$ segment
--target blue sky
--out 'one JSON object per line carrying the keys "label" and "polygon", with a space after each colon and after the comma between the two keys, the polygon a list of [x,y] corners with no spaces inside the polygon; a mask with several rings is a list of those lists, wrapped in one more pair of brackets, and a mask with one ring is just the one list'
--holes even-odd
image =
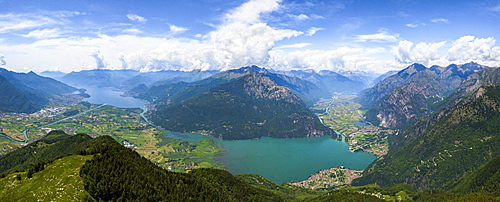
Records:
{"label": "blue sky", "polygon": [[123,0],[64,0],[36,1],[22,0],[10,1],[0,0],[0,66],[11,70],[23,72],[53,70],[66,72],[97,68],[114,69],[134,69],[144,71],[155,71],[165,69],[181,69],[226,70],[248,65],[257,65],[278,70],[301,69],[330,70],[338,71],[361,70],[379,72],[403,68],[416,61],[428,66],[435,65],[445,66],[451,63],[461,64],[473,61],[490,66],[500,66],[500,48],[496,41],[500,36],[500,2],[491,0],[476,1],[454,0],[426,1],[394,0],[326,0],[322,1],[274,0],[227,1],[219,0]]}

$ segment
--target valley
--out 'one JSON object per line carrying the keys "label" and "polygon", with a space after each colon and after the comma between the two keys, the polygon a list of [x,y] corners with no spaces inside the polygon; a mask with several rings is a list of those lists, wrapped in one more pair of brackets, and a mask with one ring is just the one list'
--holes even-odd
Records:
{"label": "valley", "polygon": [[[52,123],[55,123],[39,129],[32,129],[27,132],[28,138],[33,141],[42,137],[52,130],[63,130],[70,134],[85,133],[95,137],[103,135],[111,136],[119,142],[135,150],[149,159],[164,167],[181,172],[185,172],[192,169],[200,167],[207,167],[222,168],[223,164],[212,160],[223,150],[216,143],[209,139],[192,142],[161,137],[163,133],[145,122],[139,115],[142,111],[141,109],[119,108],[109,105],[97,105],[86,102],[82,102],[74,106],[62,109],[57,113],[52,114],[48,117],[33,122],[26,117],[26,120],[31,122],[12,127],[4,126],[6,134],[15,134],[14,138],[22,140],[22,131],[27,128],[34,128]],[[14,149],[21,144],[6,140],[1,142],[4,146],[6,153],[9,148]],[[66,114],[77,113],[86,112],[87,113],[67,119]],[[56,123],[57,120],[64,120]]]}
{"label": "valley", "polygon": [[23,201],[109,201],[308,202],[365,202],[378,201],[451,202],[500,201],[500,28],[500,0],[427,1],[389,0],[384,1],[336,0],[141,1],[49,0],[0,1],[0,202]]}
{"label": "valley", "polygon": [[389,146],[387,139],[389,135],[397,134],[397,130],[386,129],[366,123],[364,117],[365,110],[360,110],[361,105],[354,100],[358,97],[355,95],[338,95],[330,99],[324,99],[318,102],[312,109],[320,119],[322,119],[324,124],[333,129],[339,132],[347,137],[347,142],[350,146],[350,150],[356,152],[366,152],[374,155],[380,157],[386,154]]}
{"label": "valley", "polygon": [[[425,198],[422,190],[433,188],[466,192],[476,185],[463,180],[457,173],[465,176],[484,165],[491,167],[489,160],[497,156],[496,136],[488,134],[497,132],[498,112],[498,70],[489,68],[479,71],[482,66],[472,63],[444,68],[428,67],[415,64],[389,77],[359,95],[337,94],[330,98],[320,98],[306,93],[298,95],[273,80],[289,85],[308,84],[288,77],[281,77],[255,66],[215,74],[196,84],[164,84],[153,92],[167,91],[161,103],[156,97],[153,104],[131,97],[124,97],[123,93],[105,88],[88,87],[86,93],[53,95],[45,108],[32,114],[5,112],[0,114],[2,158],[8,159],[5,163],[4,183],[21,190],[21,179],[31,180],[33,173],[53,163],[51,155],[55,155],[48,145],[61,149],[68,143],[54,144],[65,139],[86,149],[72,151],[85,156],[108,150],[107,146],[92,146],[92,137],[101,141],[116,141],[122,147],[162,168],[160,172],[189,173],[220,172],[205,169],[224,169],[230,175],[237,175],[238,179],[261,189],[284,189],[270,192],[286,197],[306,192],[308,197],[316,197],[325,192],[316,190],[332,190],[336,194],[353,191],[356,195],[365,194],[384,200]],[[465,76],[445,75],[455,81],[463,79],[461,83],[453,86],[454,92],[441,87],[441,82],[426,82],[445,72],[461,68],[470,70]],[[41,164],[34,158],[17,166],[15,154],[19,152],[36,156],[51,152]],[[468,178],[487,185],[489,192],[493,190],[495,175],[483,183],[475,174]],[[398,85],[414,90],[413,94],[402,92]],[[311,105],[304,104],[302,98],[317,101]],[[114,162],[114,157],[99,155],[91,159],[108,158]],[[386,83],[392,80],[400,82],[388,88]],[[419,81],[427,84],[415,90]],[[457,193],[449,197],[469,197]],[[86,171],[88,176],[96,177],[96,173]],[[95,197],[91,187],[84,187]],[[177,101],[171,102],[168,97],[176,97]],[[404,108],[399,104],[409,101]],[[88,141],[81,146],[77,141]],[[89,197],[85,193],[77,197]],[[39,149],[41,153],[29,152]],[[404,167],[406,172],[397,172]],[[453,128],[464,132],[459,134]],[[381,185],[371,185],[371,181]],[[399,185],[393,182],[409,184]]]}
{"label": "valley", "polygon": [[[6,131],[13,131],[6,134],[22,134],[23,129],[42,126],[65,118],[69,115],[77,114],[83,112],[88,112],[40,129],[32,129],[27,132],[29,139],[34,140],[38,139],[52,130],[63,130],[69,134],[85,133],[95,137],[103,135],[111,136],[126,147],[130,148],[159,165],[170,170],[181,172],[186,172],[190,170],[203,167],[216,168],[227,168],[229,162],[223,158],[228,150],[224,147],[239,148],[234,141],[224,141],[192,134],[182,134],[165,131],[147,124],[140,116],[142,109],[138,108],[120,108],[110,105],[89,111],[101,105],[91,104],[85,101],[70,107],[60,107],[57,112],[53,110],[44,110],[52,113],[45,115],[43,119],[32,120],[36,117],[40,118],[39,114],[32,115],[33,117],[23,114],[16,114],[20,117],[26,116],[18,126],[4,127]],[[318,144],[317,148],[322,150],[312,150],[303,154],[311,155],[321,154],[321,160],[315,163],[308,163],[313,165],[318,164],[324,169],[332,167],[331,162],[329,167],[326,160],[333,157],[323,150],[332,147],[337,147],[342,143],[322,138],[322,141],[328,141],[327,145],[333,145],[327,147],[319,146],[326,143],[315,141],[306,144]],[[277,147],[271,145],[290,145],[274,151],[267,151],[271,153],[289,150],[289,147],[298,147],[296,140],[277,140],[269,139],[270,147]],[[268,173],[267,177],[281,173],[280,168],[293,167],[300,169],[301,161],[297,159],[295,164],[290,165],[284,164],[275,169],[275,174]],[[7,140],[2,142],[7,151],[8,147],[13,149],[21,145]],[[116,93],[115,101],[117,105],[126,106],[126,102],[116,100],[121,99],[126,100],[131,98],[118,96],[121,93]],[[102,100],[96,96],[84,99],[95,102],[114,102],[109,98]],[[319,170],[313,166],[308,173],[299,174],[305,180],[309,174],[314,173]],[[344,107],[333,107],[329,109],[332,113],[342,113],[336,110]],[[342,152],[332,158],[343,158],[339,156],[352,154]],[[251,173],[260,171],[240,170],[239,173]],[[255,140],[255,147],[263,143],[259,140]],[[96,89],[87,91],[92,94],[96,92]],[[111,94],[110,90],[106,90],[107,96]],[[239,159],[240,157],[235,156],[226,158],[234,158]],[[364,168],[356,166],[357,170]],[[261,168],[265,170],[270,170],[266,167]],[[252,159],[247,156],[246,161]],[[290,179],[289,175],[283,179]],[[98,95],[105,93],[99,91]],[[265,162],[265,158],[259,160]],[[259,167],[257,163],[253,165]],[[266,165],[262,162],[259,164]],[[345,162],[340,164],[345,165]]]}

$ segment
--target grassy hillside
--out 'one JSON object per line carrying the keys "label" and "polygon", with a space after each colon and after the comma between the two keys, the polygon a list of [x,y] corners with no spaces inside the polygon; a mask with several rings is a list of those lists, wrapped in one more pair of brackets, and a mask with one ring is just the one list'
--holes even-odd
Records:
{"label": "grassy hillside", "polygon": [[[13,173],[1,179],[0,180],[0,201],[82,201],[88,194],[88,192],[84,190],[83,181],[79,174],[81,166],[88,160],[92,159],[91,155],[88,156],[72,155],[54,161],[43,170],[34,174],[32,178],[27,178],[27,172],[21,172]],[[22,176],[20,181],[17,176]]]}
{"label": "grassy hillside", "polygon": [[64,156],[70,154],[75,154],[80,150],[89,146],[91,138],[89,136],[82,134],[70,136],[61,131],[52,131],[43,139],[33,142],[26,146],[13,151],[5,155],[0,156],[0,173],[10,173],[18,171],[23,171],[28,169],[30,165],[35,163],[54,159],[57,157]]}

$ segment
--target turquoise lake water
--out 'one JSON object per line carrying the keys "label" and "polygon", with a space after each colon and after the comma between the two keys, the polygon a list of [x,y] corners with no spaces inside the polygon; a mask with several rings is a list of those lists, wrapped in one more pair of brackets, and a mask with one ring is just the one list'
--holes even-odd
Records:
{"label": "turquoise lake water", "polygon": [[[227,152],[219,158],[228,165],[226,169],[233,174],[259,174],[274,182],[279,183],[294,181],[301,181],[320,170],[326,169],[337,166],[344,166],[348,168],[361,170],[367,167],[376,157],[368,153],[354,152],[349,151],[349,147],[347,143],[334,140],[328,136],[323,137],[290,139],[277,139],[264,137],[257,140],[240,140],[232,141],[213,138],[222,146],[226,148]],[[84,87],[91,97],[83,100],[97,104],[107,104],[119,107],[128,108],[143,108],[147,102],[129,97],[122,97],[120,92],[116,92],[108,89]],[[206,137],[199,134],[189,134],[173,133],[169,132],[169,136],[176,138],[194,141]]]}

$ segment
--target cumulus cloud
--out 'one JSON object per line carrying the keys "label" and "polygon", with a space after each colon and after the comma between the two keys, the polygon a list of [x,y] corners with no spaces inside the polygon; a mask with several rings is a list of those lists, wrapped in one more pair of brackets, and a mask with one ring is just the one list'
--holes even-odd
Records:
{"label": "cumulus cloud", "polygon": [[420,63],[426,65],[438,65],[445,66],[451,64],[451,63],[460,64],[466,63],[472,61],[485,65],[494,66],[500,66],[500,47],[495,45],[496,41],[493,37],[485,38],[477,38],[473,36],[464,36],[452,42],[451,42],[451,47],[447,49],[444,49],[445,45],[450,43],[445,41],[436,43],[420,43],[414,46],[412,42],[403,40],[399,42],[398,46],[393,49],[393,53],[395,58],[398,63],[406,64],[413,63]]}
{"label": "cumulus cloud", "polygon": [[252,0],[243,4],[237,8],[226,14],[225,19],[229,22],[238,22],[251,24],[260,22],[260,18],[262,14],[265,14],[270,12],[275,11],[280,8],[280,4],[281,0]]}
{"label": "cumulus cloud", "polygon": [[121,64],[121,68],[119,68],[124,70],[128,68],[128,65],[126,61],[125,60],[125,54],[121,52],[119,53],[118,54],[118,60],[119,60]]}
{"label": "cumulus cloud", "polygon": [[295,51],[290,53],[286,53],[281,51],[271,51],[271,58],[268,65],[274,69],[281,69],[285,70],[294,69],[304,69],[327,70],[331,70],[335,71],[342,70],[348,70],[371,69],[376,71],[380,67],[384,68],[387,67],[387,63],[375,60],[374,58],[369,55],[379,53],[386,51],[382,48],[359,48],[342,47],[332,50],[313,50]]}
{"label": "cumulus cloud", "polygon": [[[203,35],[196,37],[201,40],[181,40],[177,39],[167,40],[154,49],[148,51],[142,50],[127,54],[124,58],[128,63],[128,67],[145,71],[161,69],[165,68],[170,69],[200,69],[205,70],[216,69],[225,70],[253,64],[260,65],[265,65],[270,58],[269,51],[275,46],[275,42],[288,38],[298,36],[304,33],[298,31],[286,29],[278,29],[271,27],[260,21],[261,14],[271,12],[280,8],[278,1],[271,1],[253,0],[245,3],[234,9],[224,16],[223,23],[217,26],[215,30]],[[180,32],[188,29],[185,28],[171,27],[172,31]]]}
{"label": "cumulus cloud", "polygon": [[143,23],[147,21],[147,19],[141,16],[134,14],[127,14],[126,17],[130,20],[135,22],[139,22]]}
{"label": "cumulus cloud", "polygon": [[426,65],[431,65],[433,61],[437,60],[442,57],[438,53],[439,48],[441,48],[446,42],[446,41],[435,43],[418,43],[413,48],[413,42],[401,40],[398,45],[393,51],[396,61],[406,64],[413,63],[420,63]]}
{"label": "cumulus cloud", "polygon": [[[9,63],[21,67],[40,67],[42,71],[50,68],[65,71],[100,68],[119,69],[133,69],[143,71],[153,71],[166,69],[181,70],[201,69],[206,70],[226,70],[254,64],[275,69],[299,69],[303,68],[321,70],[375,70],[383,68],[386,70],[391,67],[401,67],[409,63],[418,62],[427,65],[440,64],[449,65],[445,62],[465,63],[473,60],[482,64],[493,66],[500,66],[500,51],[494,38],[476,38],[472,36],[466,36],[452,42],[422,43],[400,40],[400,36],[383,29],[374,34],[356,35],[350,39],[357,42],[387,42],[397,44],[392,51],[394,57],[383,55],[389,51],[384,48],[369,48],[335,47],[331,50],[303,50],[312,44],[288,42],[283,40],[303,35],[310,36],[323,28],[312,27],[304,32],[274,27],[266,24],[266,14],[281,11],[280,0],[251,0],[221,16],[220,24],[211,24],[212,31],[198,34],[192,38],[173,37],[174,33],[182,33],[189,29],[172,25],[170,29],[172,34],[168,37],[145,37],[140,30],[133,28],[123,31],[121,35],[104,35],[81,37],[49,37],[51,32],[62,31],[55,29],[48,29],[44,31],[43,27],[31,27],[32,32],[25,35],[25,37],[45,36],[33,43],[15,44],[1,44],[0,53],[13,53],[8,55]],[[36,55],[36,58],[25,59],[26,54]],[[290,45],[276,46],[279,41]]]}
{"label": "cumulus cloud", "polygon": [[106,66],[104,62],[104,60],[103,56],[98,49],[93,49],[89,54],[95,61],[96,66],[94,67],[97,69],[104,69]]}
{"label": "cumulus cloud", "polygon": [[413,42],[403,40],[399,42],[398,45],[393,51],[396,61],[400,62],[401,63],[409,63],[413,62],[410,55],[411,55],[411,47],[413,46]]}
{"label": "cumulus cloud", "polygon": [[58,37],[61,35],[61,31],[59,28],[56,28],[52,29],[39,29],[29,32],[28,34],[22,35],[23,37],[32,38],[42,39],[45,38],[53,38]]}
{"label": "cumulus cloud", "polygon": [[472,61],[476,61],[491,64],[497,63],[495,64],[499,65],[500,61],[500,47],[495,45],[496,41],[493,37],[485,38],[477,38],[473,36],[464,36],[459,39],[453,42],[453,46],[449,49],[448,48],[447,60],[455,62],[462,63]]}

